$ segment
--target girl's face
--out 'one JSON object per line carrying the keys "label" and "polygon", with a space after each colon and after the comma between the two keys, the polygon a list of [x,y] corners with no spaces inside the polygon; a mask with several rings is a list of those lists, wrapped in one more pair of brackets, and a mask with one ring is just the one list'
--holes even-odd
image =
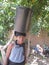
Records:
{"label": "girl's face", "polygon": [[16,36],[18,37],[15,36],[16,39],[18,44],[22,44],[24,42],[25,38],[25,36]]}

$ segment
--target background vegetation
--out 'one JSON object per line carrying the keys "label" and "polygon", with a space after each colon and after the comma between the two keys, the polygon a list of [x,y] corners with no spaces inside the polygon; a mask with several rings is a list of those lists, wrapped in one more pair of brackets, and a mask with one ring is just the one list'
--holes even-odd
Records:
{"label": "background vegetation", "polygon": [[34,34],[38,34],[41,30],[41,29],[45,29],[48,33],[49,31],[49,0],[0,0],[0,44],[5,44],[8,40],[7,35],[8,37],[8,32],[12,29],[13,29],[14,24],[14,20],[16,8],[17,5],[22,6],[24,6],[32,8],[32,10],[33,12],[31,25],[30,32]]}

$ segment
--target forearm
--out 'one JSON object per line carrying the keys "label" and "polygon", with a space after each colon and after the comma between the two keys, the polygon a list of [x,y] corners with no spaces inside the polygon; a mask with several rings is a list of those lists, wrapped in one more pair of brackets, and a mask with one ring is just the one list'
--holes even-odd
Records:
{"label": "forearm", "polygon": [[5,65],[7,65],[8,60],[6,56],[5,50],[1,49],[2,60],[2,64]]}
{"label": "forearm", "polygon": [[7,58],[4,62],[3,60],[3,65],[7,65],[8,64],[8,60]]}

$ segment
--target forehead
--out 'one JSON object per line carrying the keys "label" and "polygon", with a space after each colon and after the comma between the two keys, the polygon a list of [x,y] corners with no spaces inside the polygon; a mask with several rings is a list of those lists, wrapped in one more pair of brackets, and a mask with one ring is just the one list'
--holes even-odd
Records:
{"label": "forehead", "polygon": [[15,37],[23,38],[26,36],[17,36]]}

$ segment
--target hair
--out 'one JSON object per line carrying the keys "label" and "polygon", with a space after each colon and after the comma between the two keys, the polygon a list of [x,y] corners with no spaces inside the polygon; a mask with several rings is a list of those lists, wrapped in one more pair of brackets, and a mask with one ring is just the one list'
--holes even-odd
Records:
{"label": "hair", "polygon": [[14,34],[16,36],[26,36],[26,33],[23,33],[15,31]]}

